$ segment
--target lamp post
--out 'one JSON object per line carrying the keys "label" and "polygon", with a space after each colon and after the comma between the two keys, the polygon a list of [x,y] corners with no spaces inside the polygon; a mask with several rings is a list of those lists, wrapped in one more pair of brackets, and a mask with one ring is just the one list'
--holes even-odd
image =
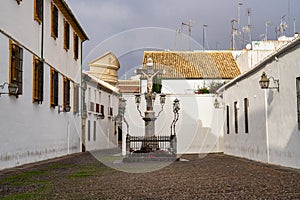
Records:
{"label": "lamp post", "polygon": [[173,121],[171,125],[171,136],[174,135],[176,135],[175,127],[176,123],[178,120],[179,116],[180,104],[178,99],[176,98],[173,102],[173,109],[174,117]]}

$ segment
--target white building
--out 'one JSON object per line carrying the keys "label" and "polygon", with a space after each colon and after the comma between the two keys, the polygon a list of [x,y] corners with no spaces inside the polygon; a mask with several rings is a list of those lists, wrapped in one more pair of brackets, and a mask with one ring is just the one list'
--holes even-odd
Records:
{"label": "white building", "polygon": [[83,73],[84,84],[86,85],[83,97],[84,104],[84,108],[87,112],[83,116],[83,143],[86,151],[105,149],[109,149],[118,147],[118,126],[116,120],[116,116],[118,115],[119,95],[119,90],[116,86],[118,78],[117,73],[120,66],[118,59],[110,51],[102,56],[99,57],[89,63],[91,71]]}
{"label": "white building", "polygon": [[[300,168],[300,150],[299,146],[300,140],[300,117],[300,95],[300,56],[300,38],[298,37],[293,41],[277,50],[266,58],[262,60],[250,70],[236,78],[221,88],[218,92],[223,93],[225,118],[224,125],[224,153],[231,155],[237,156],[268,163],[297,168]],[[259,83],[263,71],[269,77],[270,83],[270,87],[276,87],[272,89],[261,89]],[[273,80],[279,80],[279,85]]]}
{"label": "white building", "polygon": [[[27,1],[17,0],[2,0],[0,11],[0,70],[0,84],[6,83],[19,86],[17,94],[2,94],[0,98],[0,133],[1,137],[0,144],[0,169],[7,168],[23,164],[60,156],[81,151],[81,117],[79,112],[81,105],[80,95],[82,43],[88,38],[84,31],[67,5],[64,0],[31,0]],[[1,93],[8,92],[8,85],[6,84],[0,89]]]}
{"label": "white building", "polygon": [[[213,91],[209,94],[195,94],[206,86],[206,89],[214,90],[216,88],[208,88],[214,84],[223,83],[232,79],[241,73],[240,72],[231,52],[223,51],[174,52],[170,51],[150,51],[144,53],[143,64],[144,70],[146,67],[146,62],[150,56],[153,60],[155,70],[165,70],[165,74],[161,76],[162,82],[162,93],[166,94],[166,101],[163,111],[157,119],[155,125],[156,135],[170,135],[171,131],[170,127],[173,120],[173,102],[175,98],[179,98],[181,108],[178,122],[176,123],[177,146],[177,151],[179,154],[190,153],[198,153],[223,152],[223,124],[218,123],[223,120],[223,114],[221,110],[216,110],[213,106],[215,98]],[[127,102],[125,118],[128,122],[130,135],[137,136],[144,136],[144,123],[136,107],[134,99],[134,94],[127,93],[123,95]],[[142,95],[146,90],[146,79],[142,77],[140,86]],[[157,115],[160,110],[159,95],[157,95],[154,108]],[[143,95],[140,107],[143,115],[146,108],[146,103]],[[123,131],[123,137],[124,139],[127,131]],[[126,87],[124,90],[128,89],[128,84]],[[136,93],[135,87],[132,87]]]}

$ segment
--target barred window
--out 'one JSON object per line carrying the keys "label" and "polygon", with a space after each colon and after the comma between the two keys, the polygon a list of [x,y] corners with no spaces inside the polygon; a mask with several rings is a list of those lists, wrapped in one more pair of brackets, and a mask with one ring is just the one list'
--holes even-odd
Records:
{"label": "barred window", "polygon": [[43,5],[42,0],[34,0],[34,18],[40,25],[43,21]]}
{"label": "barred window", "polygon": [[226,107],[226,133],[229,134],[230,134],[230,116],[229,112],[230,110],[228,104]]}
{"label": "barred window", "polygon": [[16,44],[14,44],[11,40],[10,43],[10,84],[14,84],[18,86],[17,96],[22,94],[23,90],[22,91],[23,83],[23,49]]}
{"label": "barred window", "polygon": [[58,36],[58,11],[57,7],[53,4],[51,4],[51,35],[55,40]]}
{"label": "barred window", "polygon": [[58,72],[52,68],[50,70],[50,105],[51,107],[55,107],[58,106],[58,91],[59,89],[58,84],[59,86]]}
{"label": "barred window", "polygon": [[36,58],[34,58],[34,64],[33,69],[34,67],[33,85],[33,102],[42,103],[43,99],[43,88],[44,74],[43,76],[44,71],[43,66],[43,62],[40,60]]}
{"label": "barred window", "polygon": [[297,77],[296,80],[296,87],[297,103],[297,116],[298,126],[298,130],[300,130],[300,77]]}
{"label": "barred window", "polygon": [[63,109],[66,110],[70,110],[70,80],[68,78],[64,77],[63,92]]}
{"label": "barred window", "polygon": [[245,122],[245,133],[249,133],[248,118],[248,112],[249,102],[248,98],[245,98],[244,101],[244,108]]}
{"label": "barred window", "polygon": [[79,39],[77,34],[75,33],[73,34],[74,38],[74,59],[77,60],[78,59],[79,51],[79,45],[78,47],[79,43]]}
{"label": "barred window", "polygon": [[73,91],[73,112],[76,113],[74,114],[79,113],[79,98],[80,94],[79,93],[79,86],[76,84],[74,84]]}
{"label": "barred window", "polygon": [[65,19],[64,24],[64,49],[67,50],[70,48],[70,26],[69,24]]}
{"label": "barred window", "polygon": [[238,102],[234,102],[234,119],[235,129],[235,133],[238,133]]}

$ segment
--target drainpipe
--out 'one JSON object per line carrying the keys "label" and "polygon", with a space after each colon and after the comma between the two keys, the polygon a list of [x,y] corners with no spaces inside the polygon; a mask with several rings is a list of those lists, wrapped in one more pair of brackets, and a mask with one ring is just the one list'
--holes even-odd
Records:
{"label": "drainpipe", "polygon": [[44,20],[45,22],[44,15],[44,1],[42,1],[42,26],[41,41],[41,58],[43,62],[44,60]]}

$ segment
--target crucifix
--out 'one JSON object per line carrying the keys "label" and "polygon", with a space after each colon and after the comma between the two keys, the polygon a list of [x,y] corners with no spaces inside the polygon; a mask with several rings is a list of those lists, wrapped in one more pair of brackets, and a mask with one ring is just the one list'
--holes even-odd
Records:
{"label": "crucifix", "polygon": [[[147,137],[151,137],[155,136],[155,121],[157,117],[156,118],[155,113],[153,110],[153,103],[156,97],[156,93],[152,91],[153,83],[153,79],[156,75],[160,74],[164,74],[164,70],[154,70],[153,67],[153,60],[150,58],[148,58],[147,63],[147,69],[137,69],[135,72],[136,74],[143,75],[147,78],[147,92],[145,93],[146,105],[146,109],[145,114],[143,117],[140,110],[139,111],[140,98],[141,94],[136,95],[136,102],[138,110],[143,118],[145,122],[145,136]],[[161,94],[161,98],[165,99],[165,95]]]}

